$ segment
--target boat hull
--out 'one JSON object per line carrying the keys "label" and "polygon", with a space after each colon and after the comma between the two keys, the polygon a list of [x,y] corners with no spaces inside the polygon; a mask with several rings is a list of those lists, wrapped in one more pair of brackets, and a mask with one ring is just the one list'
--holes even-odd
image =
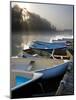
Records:
{"label": "boat hull", "polygon": [[57,77],[63,74],[66,70],[68,66],[68,62],[61,64],[51,68],[38,71],[37,72],[43,73],[42,79],[45,79]]}
{"label": "boat hull", "polygon": [[[43,94],[43,90],[42,90],[40,85],[39,84],[39,83],[43,85],[41,86],[43,86],[46,93],[48,92],[48,91],[52,93],[52,91],[56,91],[58,86],[59,86],[60,81],[62,78],[68,66],[68,62],[54,67],[52,68],[51,68],[38,71],[35,72],[42,73],[44,74],[40,77],[42,78],[39,78],[39,79],[32,82],[28,84],[24,85],[21,87],[11,91],[11,95],[12,97],[10,98],[24,98],[35,97],[38,96],[36,97],[40,96],[43,96],[44,92]],[[40,95],[41,94],[43,95]],[[46,97],[46,94],[45,95]]]}

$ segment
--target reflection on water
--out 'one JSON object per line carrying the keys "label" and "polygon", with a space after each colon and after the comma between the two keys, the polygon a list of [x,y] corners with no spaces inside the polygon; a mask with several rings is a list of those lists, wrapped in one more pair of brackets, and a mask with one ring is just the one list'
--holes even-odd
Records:
{"label": "reflection on water", "polygon": [[45,32],[47,33],[39,32],[29,32],[31,33],[23,32],[18,33],[20,32],[16,33],[12,33],[12,37],[10,38],[12,38],[11,43],[11,56],[16,56],[22,49],[26,47],[27,48],[29,47],[26,45],[30,45],[31,42],[35,40],[45,41],[48,42],[52,42],[53,38],[55,41],[55,39],[68,38],[73,38],[73,33],[69,32],[50,32],[52,33]]}

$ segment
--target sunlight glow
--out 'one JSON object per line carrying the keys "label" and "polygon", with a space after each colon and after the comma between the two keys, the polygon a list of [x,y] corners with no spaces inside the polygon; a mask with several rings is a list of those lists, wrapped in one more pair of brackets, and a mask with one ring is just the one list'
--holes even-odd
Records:
{"label": "sunlight glow", "polygon": [[26,43],[28,44],[22,43],[21,46],[23,49],[24,50],[30,49],[29,48],[29,47],[31,43],[31,42]]}
{"label": "sunlight glow", "polygon": [[28,3],[17,3],[14,2],[13,1],[12,6],[17,5],[21,8],[26,8],[28,11],[30,8],[30,4]]}
{"label": "sunlight glow", "polygon": [[73,5],[68,5],[70,6],[66,5],[67,6],[61,5],[55,5],[49,4],[51,5],[45,4],[47,5],[43,4],[40,4],[36,3],[38,4],[33,3],[21,2],[12,2],[11,6],[14,7],[16,5],[17,5],[21,8],[26,8],[29,12],[37,14],[41,17],[45,18],[45,19],[51,23],[56,26],[56,29],[61,30],[68,29],[73,30]]}
{"label": "sunlight glow", "polygon": [[56,40],[65,38],[68,39],[68,38],[73,39],[73,36],[65,36],[67,37],[63,36],[57,35],[55,39]]}
{"label": "sunlight glow", "polygon": [[25,7],[22,11],[22,15],[23,21],[28,20],[29,19],[29,15],[27,9]]}
{"label": "sunlight glow", "polygon": [[24,50],[29,49],[29,45],[26,45],[25,43],[23,50],[24,48]]}

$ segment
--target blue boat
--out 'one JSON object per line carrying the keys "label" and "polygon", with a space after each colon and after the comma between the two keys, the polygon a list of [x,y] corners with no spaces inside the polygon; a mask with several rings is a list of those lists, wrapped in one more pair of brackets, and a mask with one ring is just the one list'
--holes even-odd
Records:
{"label": "blue boat", "polygon": [[[57,80],[59,80],[62,78],[59,78],[63,76],[65,72],[68,67],[69,61],[67,60],[61,60],[63,59],[59,60],[57,59],[41,58],[25,58],[27,59],[23,58],[11,58],[11,72],[13,72],[13,73],[11,77],[11,83],[13,88],[11,88],[12,94],[13,97],[11,98],[26,97],[32,97],[33,95],[33,94],[37,93],[37,90],[35,90],[41,88],[37,85],[40,83],[42,84],[48,82],[49,79],[50,81],[50,83],[47,83],[51,85],[51,88],[53,88],[57,86]],[[15,84],[16,84],[19,86],[15,86],[12,84],[14,84],[13,82],[17,80],[15,79],[18,79],[18,82],[15,82]],[[13,79],[12,76],[14,76],[17,77]],[[46,87],[46,85],[43,86]],[[20,67],[21,65],[21,69]]]}
{"label": "blue boat", "polygon": [[30,48],[34,48],[38,49],[45,50],[50,52],[51,49],[57,49],[62,48],[66,48],[66,44],[62,42],[56,43],[51,43],[39,41],[35,41],[31,44],[33,45],[30,45]]}
{"label": "blue boat", "polygon": [[14,72],[15,70],[15,74],[17,72],[18,74],[17,70],[18,71],[22,73],[23,72],[27,72],[30,71],[28,72],[38,73],[42,73],[43,75],[42,74],[42,79],[44,79],[56,77],[64,73],[66,70],[68,66],[69,62],[69,60],[61,60],[63,59],[60,60],[56,59],[42,58],[34,58],[30,57],[32,58],[25,58],[27,59],[21,58],[12,58],[11,61],[12,62],[11,66],[11,70]]}
{"label": "blue boat", "polygon": [[[64,52],[66,49],[66,45],[63,43],[49,43],[37,41],[35,41],[34,44],[30,45],[30,48],[26,51],[34,50],[38,50],[39,53],[39,50],[42,54],[42,51],[48,52],[50,54],[50,58],[48,57],[36,57],[35,55],[35,57],[30,54],[29,57],[24,56],[26,57],[25,58],[23,57],[14,58],[13,56],[11,59],[11,71],[15,74],[11,75],[11,76],[15,76],[13,82],[13,78],[11,77],[11,85],[12,83],[13,88],[11,88],[12,94],[13,97],[11,98],[26,97],[31,97],[39,90],[35,90],[38,89],[42,86],[40,85],[40,87],[36,85],[41,84],[44,84],[44,87],[46,87],[46,83],[50,84],[51,85],[51,89],[58,86],[57,83],[59,84],[59,82],[62,78],[62,76],[63,76],[65,72],[68,67],[68,65],[70,61],[67,57],[66,53]],[[33,76],[34,74],[35,76],[36,75],[36,74],[40,76],[35,77],[35,80]],[[17,80],[15,79],[18,79],[18,82],[14,82]],[[14,84],[18,84],[18,86],[13,85]],[[61,50],[62,52],[58,51]],[[33,73],[33,74],[32,76],[32,74],[29,73]],[[38,54],[37,52],[36,56]],[[58,58],[59,56],[60,58],[60,59]],[[47,81],[50,80],[50,82]],[[28,74],[23,74],[26,73]],[[51,51],[52,49],[52,53]],[[31,75],[31,79],[30,77]],[[26,76],[28,77],[25,77]]]}
{"label": "blue boat", "polygon": [[70,59],[70,55],[71,56],[69,51],[67,50],[66,43],[64,42],[58,42],[54,43],[56,42],[51,43],[39,41],[34,41],[34,43],[33,41],[31,45],[30,45],[28,50],[22,50],[24,51],[23,54],[24,52],[23,57],[27,57],[25,58],[29,57],[26,55],[29,54],[31,58],[31,55],[33,57],[38,56],[36,57],[42,56],[46,56],[51,58],[55,57],[53,58],[62,59]]}
{"label": "blue boat", "polygon": [[57,77],[63,74],[65,73],[63,72],[65,72],[67,68],[69,63],[68,62],[58,65],[54,66],[56,67],[51,68],[38,71],[35,72],[39,72],[43,73],[42,79],[46,79],[53,78]]}

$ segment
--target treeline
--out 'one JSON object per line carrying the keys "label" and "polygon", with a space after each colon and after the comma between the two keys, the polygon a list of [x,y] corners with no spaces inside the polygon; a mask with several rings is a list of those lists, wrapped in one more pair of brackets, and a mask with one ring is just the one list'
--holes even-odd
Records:
{"label": "treeline", "polygon": [[12,8],[11,9],[11,23],[12,23],[11,27],[12,31],[56,31],[56,27],[54,25],[50,25],[52,24],[45,19],[34,13],[32,13],[26,10],[28,9],[24,8],[23,9],[21,8],[17,5],[16,5]]}

